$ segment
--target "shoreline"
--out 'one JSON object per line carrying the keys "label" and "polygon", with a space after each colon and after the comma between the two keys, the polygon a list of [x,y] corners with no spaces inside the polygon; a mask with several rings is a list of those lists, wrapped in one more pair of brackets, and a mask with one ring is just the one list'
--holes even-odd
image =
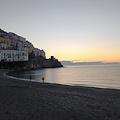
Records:
{"label": "shoreline", "polygon": [[3,120],[14,120],[18,119],[31,120],[39,120],[37,119],[46,120],[98,120],[119,120],[120,118],[119,112],[120,108],[120,90],[116,89],[102,88],[89,87],[81,86],[73,86],[57,84],[49,83],[29,82],[31,81],[16,80],[9,78],[8,78],[3,75],[6,70],[1,70],[0,68],[0,97],[1,95],[0,104],[0,119]]}
{"label": "shoreline", "polygon": [[[67,86],[65,85],[70,86],[80,87],[78,86],[82,87],[80,86],[84,87],[97,88],[104,89],[108,89],[115,90],[113,89],[117,90],[120,90],[120,88],[110,87],[112,88],[108,87],[102,87],[96,86],[84,85],[80,84],[82,85],[73,85],[75,84],[71,85],[73,84],[69,85],[71,84],[66,84],[54,83],[50,83],[44,82],[45,85],[45,83],[50,84],[63,85]],[[25,78],[15,77],[11,75],[9,75],[9,72],[16,72],[16,70],[11,70],[13,71],[9,71],[4,74],[4,76],[9,78],[12,79],[22,81],[26,82],[24,81],[29,81],[30,83],[30,79]],[[43,83],[42,82],[38,81],[32,79],[31,82],[39,83]],[[27,71],[29,70],[24,70]],[[20,69],[20,71],[21,71],[21,70]],[[19,71],[18,70],[18,72],[19,72]],[[7,74],[8,74],[8,75],[7,76]]]}

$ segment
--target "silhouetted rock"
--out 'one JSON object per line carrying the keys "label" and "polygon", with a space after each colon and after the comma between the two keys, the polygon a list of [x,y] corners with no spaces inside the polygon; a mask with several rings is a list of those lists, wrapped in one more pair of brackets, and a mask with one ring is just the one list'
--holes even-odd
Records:
{"label": "silhouetted rock", "polygon": [[21,70],[26,69],[28,70],[33,69],[46,68],[50,68],[63,67],[63,65],[56,59],[54,57],[49,59],[46,59],[39,57],[33,60],[26,61],[12,62],[0,62],[0,68],[9,69]]}

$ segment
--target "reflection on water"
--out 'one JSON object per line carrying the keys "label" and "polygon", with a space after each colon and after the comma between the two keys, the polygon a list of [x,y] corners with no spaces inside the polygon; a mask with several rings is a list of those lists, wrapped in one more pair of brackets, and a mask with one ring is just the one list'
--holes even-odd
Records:
{"label": "reflection on water", "polygon": [[115,88],[120,89],[120,64],[116,64],[112,65],[112,64],[110,65],[85,65],[73,66],[69,66],[61,68],[47,68],[43,69],[35,70],[20,72],[16,72],[13,74],[11,74],[15,77],[18,77],[28,79],[28,81],[31,75],[33,81],[42,82],[42,77],[46,78],[45,79],[45,82],[51,83],[55,83],[71,85],[80,85],[89,86],[106,88]]}

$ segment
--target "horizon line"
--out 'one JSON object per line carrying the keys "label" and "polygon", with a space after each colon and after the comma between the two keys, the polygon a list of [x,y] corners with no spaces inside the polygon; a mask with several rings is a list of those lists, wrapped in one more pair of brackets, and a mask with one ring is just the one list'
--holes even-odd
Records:
{"label": "horizon line", "polygon": [[81,61],[78,62],[66,60],[63,60],[59,62],[64,62],[74,64],[75,64],[79,63],[77,64],[82,63],[92,63],[105,64],[109,64],[107,63],[112,64],[120,64],[120,62],[112,62],[100,61],[87,61],[79,62]]}

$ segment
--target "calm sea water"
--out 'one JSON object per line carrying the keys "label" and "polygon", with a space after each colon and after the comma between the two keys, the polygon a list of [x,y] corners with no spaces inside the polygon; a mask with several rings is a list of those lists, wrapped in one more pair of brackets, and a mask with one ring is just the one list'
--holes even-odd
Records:
{"label": "calm sea water", "polygon": [[45,79],[45,82],[50,83],[56,83],[68,85],[83,86],[97,87],[104,88],[113,88],[120,89],[120,64],[109,64],[105,65],[84,65],[68,66],[61,68],[47,68],[43,69],[35,70],[20,72],[15,72],[12,76],[20,78],[27,80],[29,80],[30,76],[31,76],[33,81],[42,82],[42,77],[46,78]]}

